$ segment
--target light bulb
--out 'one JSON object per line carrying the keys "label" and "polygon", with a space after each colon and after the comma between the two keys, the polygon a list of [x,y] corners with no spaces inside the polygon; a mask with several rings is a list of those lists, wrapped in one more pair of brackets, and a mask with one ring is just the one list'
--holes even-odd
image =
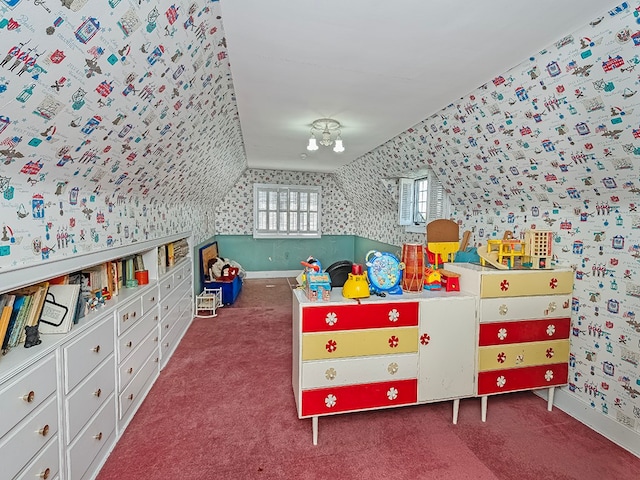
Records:
{"label": "light bulb", "polygon": [[340,137],[338,137],[335,142],[335,147],[334,145],[333,151],[337,153],[341,153],[345,151],[342,140]]}
{"label": "light bulb", "polygon": [[315,151],[319,148],[316,142],[316,141],[315,137],[311,137],[309,140],[308,147],[307,145],[307,150],[311,151]]}

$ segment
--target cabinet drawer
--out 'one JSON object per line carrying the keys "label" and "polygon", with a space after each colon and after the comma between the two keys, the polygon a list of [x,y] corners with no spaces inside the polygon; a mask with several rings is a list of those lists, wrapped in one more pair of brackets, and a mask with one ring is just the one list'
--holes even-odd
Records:
{"label": "cabinet drawer", "polygon": [[156,360],[158,359],[157,349],[148,359],[127,386],[118,396],[119,408],[119,419],[123,419],[131,407],[137,405],[141,402],[143,398],[144,388],[151,378],[155,378],[158,374],[158,364]]}
{"label": "cabinet drawer", "polygon": [[143,312],[142,303],[142,299],[138,298],[136,300],[123,307],[117,309],[117,334],[120,335],[134,324],[135,324],[137,319],[141,318]]}
{"label": "cabinet drawer", "polygon": [[65,378],[65,393],[69,392],[84,378],[109,356],[114,352],[114,339],[113,324],[112,317],[100,323],[96,328],[91,330],[69,344],[63,347],[63,356],[66,375]]}
{"label": "cabinet drawer", "polygon": [[33,457],[49,440],[55,436],[58,430],[58,411],[56,397],[54,396],[48,400],[26,420],[12,431],[3,441],[0,445],[0,462],[2,466],[4,478],[12,478],[29,463]]}
{"label": "cabinet drawer", "polygon": [[187,282],[185,282],[182,284],[174,287],[174,290],[168,294],[168,296],[161,301],[161,315],[164,315],[172,310],[177,304],[181,302],[184,295],[191,285]]}
{"label": "cabinet drawer", "polygon": [[174,282],[176,285],[180,283],[188,278],[188,273],[190,269],[188,266],[183,265],[181,266],[176,268],[174,272],[173,271],[174,278]]}
{"label": "cabinet drawer", "polygon": [[481,372],[489,370],[506,369],[517,367],[526,367],[540,365],[545,365],[562,362],[568,362],[570,345],[569,339],[558,340],[480,347],[478,353],[478,371]]}
{"label": "cabinet drawer", "polygon": [[571,326],[571,318],[565,318],[534,320],[525,320],[509,322],[502,322],[484,323],[480,324],[479,337],[479,346],[498,345],[527,342],[531,342],[562,339],[568,339]]}
{"label": "cabinet drawer", "polygon": [[16,478],[16,480],[31,480],[44,478],[53,479],[57,474],[60,468],[59,460],[58,447],[59,438],[56,434],[49,442],[47,445]]}
{"label": "cabinet drawer", "polygon": [[67,437],[68,442],[72,441],[78,433],[101,406],[108,399],[115,389],[114,362],[114,358],[112,355],[108,360],[79,385],[71,395],[69,395],[65,401],[67,427],[69,433]]}
{"label": "cabinet drawer", "polygon": [[342,332],[303,334],[302,339],[302,360],[310,360],[388,354],[410,353],[418,351],[418,327],[406,327],[404,328],[389,328],[365,330],[357,330]]}
{"label": "cabinet drawer", "polygon": [[142,297],[142,314],[146,314],[152,310],[158,304],[159,300],[159,293],[157,287],[153,287],[150,291],[144,293]]}
{"label": "cabinet drawer", "polygon": [[418,310],[419,304],[415,302],[395,302],[397,303],[336,305],[324,306],[305,306],[302,311],[302,333],[377,328],[413,326],[418,326]]}
{"label": "cabinet drawer", "polygon": [[157,349],[159,344],[157,331],[155,331],[149,333],[147,337],[141,341],[137,349],[122,363],[118,366],[119,386],[119,393],[123,390],[141,369],[153,351]]}
{"label": "cabinet drawer", "polygon": [[302,384],[301,388],[305,389],[365,383],[371,383],[394,380],[415,379],[418,375],[418,354],[404,354],[402,355],[385,355],[370,357],[361,357],[336,360],[302,362]]}
{"label": "cabinet drawer", "polygon": [[541,365],[537,366],[494,371],[480,372],[478,376],[478,390],[477,395],[485,395],[540,388],[545,388],[567,384],[568,377],[568,363],[558,363],[560,364]]}
{"label": "cabinet drawer", "polygon": [[159,285],[159,290],[160,300],[163,300],[169,296],[173,291],[175,286],[175,282],[173,274],[171,274],[166,277],[160,280]]}
{"label": "cabinet drawer", "polygon": [[159,316],[157,312],[151,312],[148,314],[143,316],[136,324],[136,325],[122,335],[118,340],[118,355],[119,363],[121,363],[127,358],[130,353],[134,351],[151,331],[157,331],[158,321]]}
{"label": "cabinet drawer", "polygon": [[485,322],[526,319],[558,318],[571,316],[571,303],[572,297],[570,293],[565,295],[549,295],[529,297],[498,298],[486,299],[481,300],[479,308],[480,322]]}
{"label": "cabinet drawer", "polygon": [[81,432],[67,451],[67,461],[70,479],[81,479],[94,460],[101,454],[107,455],[108,449],[113,442],[113,435],[115,431],[115,396],[111,396],[91,421],[89,425]]}
{"label": "cabinet drawer", "polygon": [[574,275],[572,270],[543,270],[515,271],[511,270],[502,272],[482,275],[480,290],[480,297],[484,298],[503,297],[570,294],[573,289],[573,277]]}
{"label": "cabinet drawer", "polygon": [[349,411],[413,404],[417,403],[417,379],[412,379],[366,384],[341,386],[308,390],[302,390],[302,406],[301,417],[320,415],[326,415]]}
{"label": "cabinet drawer", "polygon": [[35,364],[3,386],[0,392],[0,439],[4,436],[10,429],[33,411],[56,390],[57,377],[56,372],[55,356],[51,354]]}

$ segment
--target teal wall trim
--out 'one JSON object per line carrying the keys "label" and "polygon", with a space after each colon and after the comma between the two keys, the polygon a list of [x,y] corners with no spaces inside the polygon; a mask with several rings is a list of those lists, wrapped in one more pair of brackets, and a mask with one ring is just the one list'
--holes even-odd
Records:
{"label": "teal wall trim", "polygon": [[297,270],[302,268],[300,262],[305,260],[310,256],[317,258],[324,269],[336,261],[345,260],[352,260],[354,256],[354,237],[350,235],[325,235],[318,239],[256,239],[249,235],[217,235],[214,239],[218,241],[218,250],[221,256],[237,262],[247,271],[272,271]]}
{"label": "teal wall trim", "polygon": [[356,236],[354,239],[354,262],[362,264],[364,266],[367,253],[373,250],[390,253],[396,255],[400,260],[401,256],[401,252],[402,248],[397,246],[372,240],[365,238]]}

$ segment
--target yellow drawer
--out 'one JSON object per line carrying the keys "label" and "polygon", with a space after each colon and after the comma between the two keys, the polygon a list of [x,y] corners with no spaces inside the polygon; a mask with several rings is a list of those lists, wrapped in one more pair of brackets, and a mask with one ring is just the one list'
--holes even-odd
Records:
{"label": "yellow drawer", "polygon": [[504,271],[504,273],[495,273],[482,275],[480,293],[481,298],[509,297],[522,296],[547,295],[555,295],[568,294],[573,291],[573,271],[569,270],[538,270],[536,271]]}
{"label": "yellow drawer", "polygon": [[525,343],[484,347],[479,347],[478,360],[478,372],[503,369],[518,367],[527,367],[540,365],[555,364],[564,362],[568,362],[570,343],[568,339],[549,341]]}
{"label": "yellow drawer", "polygon": [[417,352],[418,346],[418,328],[414,327],[394,328],[363,330],[344,331],[329,333],[321,333],[303,334],[302,339],[302,360],[310,360],[375,355]]}

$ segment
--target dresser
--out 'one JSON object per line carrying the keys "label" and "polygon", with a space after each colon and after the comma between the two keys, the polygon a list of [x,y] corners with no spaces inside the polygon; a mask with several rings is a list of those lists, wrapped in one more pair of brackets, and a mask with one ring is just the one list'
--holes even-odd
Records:
{"label": "dresser", "polygon": [[160,240],[119,247],[67,259],[48,265],[39,265],[11,272],[0,272],[0,294],[68,272],[76,271],[114,259],[140,254],[149,272],[149,283],[133,288],[125,288],[116,296],[86,315],[67,333],[41,335],[42,344],[27,349],[19,345],[0,358],[0,460],[3,467],[1,477],[24,480],[35,478],[58,480],[89,480],[96,477],[101,467],[168,361],[192,321],[193,259],[188,255],[159,275],[157,247],[163,243],[183,239],[185,234]]}
{"label": "dresser", "polygon": [[475,302],[473,295],[462,293],[427,292],[354,300],[342,297],[341,288],[333,288],[329,302],[311,302],[301,290],[294,290],[293,309],[293,364],[292,383],[299,418],[312,418],[313,444],[318,441],[318,417],[357,411],[396,407],[445,400],[454,400],[454,424],[457,420],[459,398],[474,395]]}
{"label": "dresser", "polygon": [[574,274],[571,268],[559,268],[551,270],[498,270],[473,264],[453,263],[446,265],[447,269],[460,274],[460,290],[472,293],[477,299],[478,330],[476,371],[477,376],[476,395],[481,397],[481,409],[482,421],[486,421],[488,396],[516,391],[549,388],[548,409],[552,408],[554,387],[567,384],[570,341],[571,307]]}

